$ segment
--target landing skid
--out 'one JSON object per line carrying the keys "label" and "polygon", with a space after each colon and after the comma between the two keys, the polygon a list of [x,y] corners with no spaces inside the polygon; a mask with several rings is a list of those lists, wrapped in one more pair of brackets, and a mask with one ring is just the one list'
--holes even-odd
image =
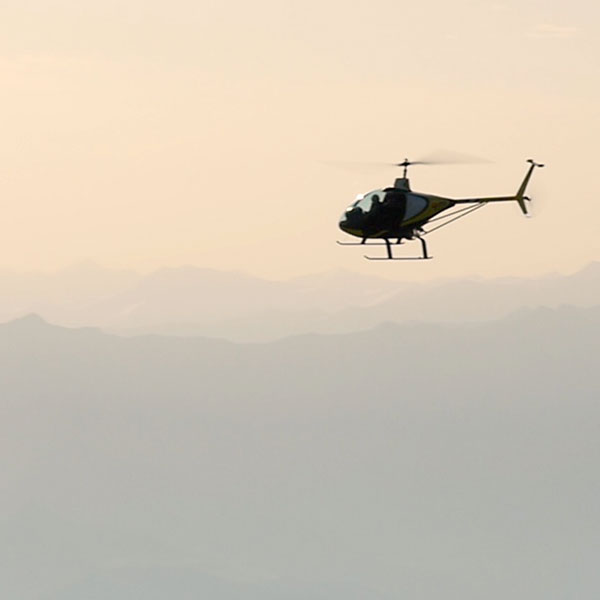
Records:
{"label": "landing skid", "polygon": [[369,260],[428,260],[434,257],[428,256],[427,246],[425,240],[421,237],[415,234],[415,237],[420,241],[422,248],[422,256],[418,257],[394,257],[392,251],[392,244],[388,239],[384,239],[384,244],[377,243],[373,245],[385,245],[387,249],[387,257],[370,257],[365,255],[365,258]]}
{"label": "landing skid", "polygon": [[[425,240],[420,236],[414,235],[421,243],[423,255],[419,257],[394,257],[392,251],[392,244],[389,239],[383,238],[384,242],[367,242],[365,238],[360,242],[349,242],[337,241],[337,244],[344,246],[386,246],[387,250],[387,256],[383,257],[377,257],[363,256],[369,260],[428,260],[434,257],[428,256],[427,246]],[[402,240],[400,237],[394,245],[398,245],[403,244]]]}
{"label": "landing skid", "polygon": [[376,261],[411,261],[426,260],[430,260],[435,257],[430,256],[424,257],[420,256],[410,257],[372,257],[365,255],[364,256],[367,260]]}
{"label": "landing skid", "polygon": [[[337,241],[335,242],[339,245],[346,246],[385,246],[387,245],[383,242],[368,242],[370,243],[362,242],[349,242]],[[397,241],[396,245],[400,244]]]}

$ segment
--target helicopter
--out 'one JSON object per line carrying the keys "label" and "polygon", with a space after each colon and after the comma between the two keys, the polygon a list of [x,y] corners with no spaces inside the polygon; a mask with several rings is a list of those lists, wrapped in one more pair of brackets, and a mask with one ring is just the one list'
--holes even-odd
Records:
{"label": "helicopter", "polygon": [[[370,260],[425,260],[433,258],[428,252],[425,236],[493,202],[501,202],[516,201],[524,215],[528,214],[526,202],[532,199],[524,194],[534,169],[545,165],[528,158],[529,166],[524,178],[515,195],[506,196],[454,199],[411,191],[407,168],[413,165],[431,164],[425,161],[411,161],[405,159],[400,163],[396,163],[392,166],[403,167],[402,177],[396,179],[393,187],[378,189],[357,197],[356,201],[346,209],[339,222],[340,230],[362,240],[358,242],[337,242],[341,245],[386,245],[387,255],[382,257],[364,256]],[[422,256],[394,257],[392,250],[392,239],[397,244],[402,244],[404,240],[419,240],[422,248]],[[439,223],[431,228],[425,229],[426,225],[435,222]],[[458,208],[446,214],[440,214],[456,207]],[[383,240],[383,242],[368,242],[368,240]]]}

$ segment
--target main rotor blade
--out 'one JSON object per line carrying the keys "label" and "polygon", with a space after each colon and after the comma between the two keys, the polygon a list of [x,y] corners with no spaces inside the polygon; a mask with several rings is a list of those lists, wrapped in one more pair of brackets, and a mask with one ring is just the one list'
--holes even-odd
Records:
{"label": "main rotor blade", "polygon": [[478,164],[491,163],[490,160],[482,157],[454,151],[440,149],[419,158],[420,164],[445,164],[449,165],[456,164]]}
{"label": "main rotor blade", "polygon": [[409,160],[406,160],[400,163],[392,163],[393,166],[400,167],[418,165],[435,165],[448,164],[448,163],[436,161],[424,160],[413,161]]}
{"label": "main rotor blade", "polygon": [[348,170],[369,170],[371,171],[380,169],[393,168],[418,165],[447,165],[470,164],[480,164],[492,162],[487,159],[462,153],[444,150],[440,150],[425,156],[420,157],[416,160],[405,159],[404,161],[400,162],[358,161],[324,161],[324,164]]}

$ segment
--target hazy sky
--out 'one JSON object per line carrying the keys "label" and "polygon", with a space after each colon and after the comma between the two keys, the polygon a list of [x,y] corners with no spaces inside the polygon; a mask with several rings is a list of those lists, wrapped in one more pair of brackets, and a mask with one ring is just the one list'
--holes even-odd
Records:
{"label": "hazy sky", "polygon": [[[600,134],[599,5],[595,2],[428,0],[412,3],[384,0],[282,2],[273,0],[248,2],[25,0],[0,7],[1,189],[4,202],[0,266],[18,269],[54,269],[89,257],[109,266],[145,268],[184,263],[245,271],[277,279],[336,266],[410,279],[466,275],[531,275],[555,270],[567,272],[600,257],[600,209],[596,189],[596,145]],[[493,164],[413,169],[412,188],[452,196],[512,193],[520,182],[529,156],[548,162],[548,168],[535,174],[536,218],[524,220],[516,206],[492,206],[429,239],[436,260],[425,263],[372,264],[362,259],[362,250],[336,247],[338,216],[358,193],[392,183],[394,170],[349,171],[327,165],[326,161],[395,161],[444,148],[490,158]]]}

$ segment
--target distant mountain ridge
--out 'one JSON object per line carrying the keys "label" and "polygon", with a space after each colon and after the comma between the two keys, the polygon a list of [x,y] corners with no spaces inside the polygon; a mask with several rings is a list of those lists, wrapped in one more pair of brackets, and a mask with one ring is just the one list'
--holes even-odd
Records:
{"label": "distant mountain ridge", "polygon": [[40,278],[32,274],[22,278],[0,272],[0,320],[9,320],[32,311],[55,323],[73,326],[93,326],[121,334],[157,333],[166,335],[218,337],[235,341],[268,341],[290,335],[313,332],[338,333],[369,329],[383,322],[465,322],[495,319],[525,307],[570,305],[584,307],[600,304],[600,263],[592,263],[580,272],[567,276],[554,275],[536,279],[456,280],[421,284],[392,281],[342,270],[283,281],[269,281],[237,272],[223,272],[193,267],[165,268],[144,276],[125,271],[114,272],[90,265]]}

